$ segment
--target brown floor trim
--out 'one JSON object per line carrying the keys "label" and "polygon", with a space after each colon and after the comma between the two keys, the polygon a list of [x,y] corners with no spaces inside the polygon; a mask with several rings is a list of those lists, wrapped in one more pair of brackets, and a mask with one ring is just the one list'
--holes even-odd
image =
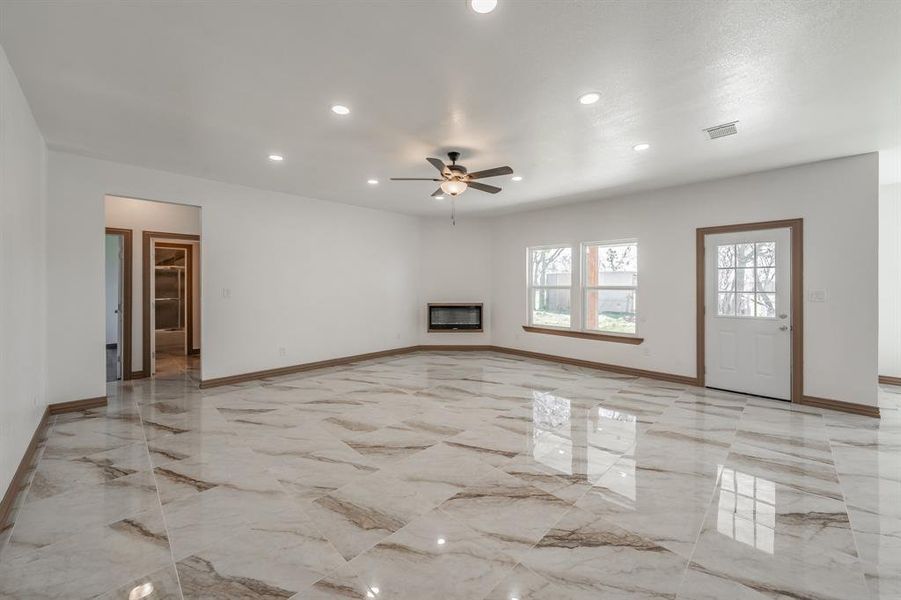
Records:
{"label": "brown floor trim", "polygon": [[697,380],[693,377],[640,369],[604,363],[528,351],[505,347],[493,346],[492,350],[499,352],[576,366],[647,378],[674,383],[689,385],[697,385]]}
{"label": "brown floor trim", "polygon": [[431,344],[427,345],[422,345],[414,347],[418,351],[434,351],[438,352],[447,351],[483,351],[483,352],[495,350],[495,347],[490,345],[467,345],[463,344],[457,345],[440,345]]}
{"label": "brown floor trim", "polygon": [[246,373],[231,376],[202,380],[199,387],[203,389],[257,380],[265,378],[291,374],[306,371],[343,365],[364,360],[408,353],[418,351],[418,346],[405,347],[326,360]]}
{"label": "brown floor trim", "polygon": [[50,404],[47,408],[49,414],[54,415],[71,412],[77,412],[93,408],[102,407],[107,405],[107,396],[102,396],[93,398]]}
{"label": "brown floor trim", "polygon": [[107,396],[94,398],[51,404],[47,406],[39,423],[12,479],[0,503],[0,533],[12,525],[8,521],[17,496],[25,487],[25,481],[29,472],[33,467],[36,452],[51,416],[69,412],[75,412],[107,405]]}
{"label": "brown floor trim", "polygon": [[901,377],[888,376],[878,375],[878,382],[881,384],[901,386]]}
{"label": "brown floor trim", "polygon": [[625,335],[620,335],[557,329],[522,325],[522,329],[526,332],[561,336],[593,340],[637,345],[643,343],[644,338]]}
{"label": "brown floor trim", "polygon": [[876,406],[870,406],[823,398],[808,396],[804,395],[798,403],[799,404],[843,412],[871,417],[880,418],[880,409]]}

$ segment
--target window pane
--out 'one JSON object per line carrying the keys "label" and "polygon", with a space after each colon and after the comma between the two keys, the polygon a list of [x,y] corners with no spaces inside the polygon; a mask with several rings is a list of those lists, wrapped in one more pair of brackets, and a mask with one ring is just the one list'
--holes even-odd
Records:
{"label": "window pane", "polygon": [[718,251],[718,267],[722,268],[735,267],[735,245],[724,245],[722,246],[718,246],[717,253]]}
{"label": "window pane", "polygon": [[750,243],[746,244],[736,244],[736,266],[741,267],[754,267],[754,244]]}
{"label": "window pane", "polygon": [[771,267],[775,266],[775,242],[760,242],[756,244],[757,251],[756,260],[756,265],[759,267]]}
{"label": "window pane", "polygon": [[770,318],[775,317],[776,312],[775,307],[775,294],[766,293],[768,294],[755,294],[757,308],[756,312],[756,316],[761,317],[766,317]]}
{"label": "window pane", "polygon": [[755,290],[754,275],[754,268],[741,268],[735,270],[735,289],[738,291],[745,291],[752,292]]}
{"label": "window pane", "polygon": [[637,286],[637,244],[631,243],[618,245],[591,245],[586,248],[586,286]]}
{"label": "window pane", "polygon": [[635,333],[636,329],[635,321],[636,303],[636,295],[635,290],[587,290],[586,295],[586,320],[585,329],[617,333]]}
{"label": "window pane", "polygon": [[719,269],[718,276],[718,291],[733,291],[735,288],[735,269]]}
{"label": "window pane", "polygon": [[535,289],[532,308],[532,324],[556,327],[571,327],[571,298],[569,289]]}
{"label": "window pane", "polygon": [[757,286],[756,291],[761,292],[775,292],[775,268],[760,268],[756,270],[757,278]]}
{"label": "window pane", "polygon": [[532,279],[532,285],[553,286],[567,286],[571,285],[572,263],[572,249],[568,247],[561,247],[557,248],[551,248],[531,249],[530,256]]}
{"label": "window pane", "polygon": [[754,301],[754,293],[742,293],[737,294],[736,315],[739,316],[748,316],[752,317],[755,316]]}
{"label": "window pane", "polygon": [[735,294],[731,293],[720,293],[718,296],[718,305],[717,314],[723,316],[731,316],[735,314]]}

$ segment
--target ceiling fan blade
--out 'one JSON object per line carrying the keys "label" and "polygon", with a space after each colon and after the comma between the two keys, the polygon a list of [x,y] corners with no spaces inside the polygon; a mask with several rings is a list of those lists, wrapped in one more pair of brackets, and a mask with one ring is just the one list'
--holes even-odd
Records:
{"label": "ceiling fan blade", "polygon": [[504,166],[475,172],[469,174],[469,179],[478,179],[503,175],[510,175],[514,172],[512,168],[508,166]]}
{"label": "ceiling fan blade", "polygon": [[436,158],[430,157],[426,159],[426,160],[442,173],[444,173],[446,167],[442,160]]}
{"label": "ceiling fan blade", "polygon": [[396,181],[443,181],[443,179],[431,178],[411,178],[397,177],[393,177],[389,180]]}
{"label": "ceiling fan blade", "polygon": [[445,194],[443,190],[440,187],[430,196],[435,197],[442,196]]}
{"label": "ceiling fan blade", "polygon": [[485,192],[495,194],[501,191],[502,188],[494,186],[476,182],[468,182],[468,187],[474,189]]}

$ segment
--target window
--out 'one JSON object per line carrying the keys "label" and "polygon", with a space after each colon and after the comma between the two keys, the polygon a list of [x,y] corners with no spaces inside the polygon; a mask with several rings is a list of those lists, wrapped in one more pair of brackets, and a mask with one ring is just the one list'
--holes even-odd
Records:
{"label": "window", "polygon": [[566,328],[571,328],[572,248],[568,246],[542,247],[529,249],[529,281],[530,325]]}
{"label": "window", "polygon": [[776,318],[776,289],[775,242],[757,242],[721,245],[717,246],[717,284],[718,288],[717,309],[717,316],[740,317]]}
{"label": "window", "polygon": [[620,243],[584,244],[583,283],[583,309],[584,319],[583,326],[584,330],[626,334],[636,334],[637,280],[637,242],[622,242]]}

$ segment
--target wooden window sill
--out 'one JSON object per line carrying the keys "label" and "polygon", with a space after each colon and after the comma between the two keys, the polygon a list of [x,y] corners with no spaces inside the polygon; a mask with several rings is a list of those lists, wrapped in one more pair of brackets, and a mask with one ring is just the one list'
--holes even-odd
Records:
{"label": "wooden window sill", "polygon": [[559,329],[529,326],[523,325],[523,330],[527,332],[578,338],[636,345],[643,343],[644,338],[633,336],[598,333]]}

